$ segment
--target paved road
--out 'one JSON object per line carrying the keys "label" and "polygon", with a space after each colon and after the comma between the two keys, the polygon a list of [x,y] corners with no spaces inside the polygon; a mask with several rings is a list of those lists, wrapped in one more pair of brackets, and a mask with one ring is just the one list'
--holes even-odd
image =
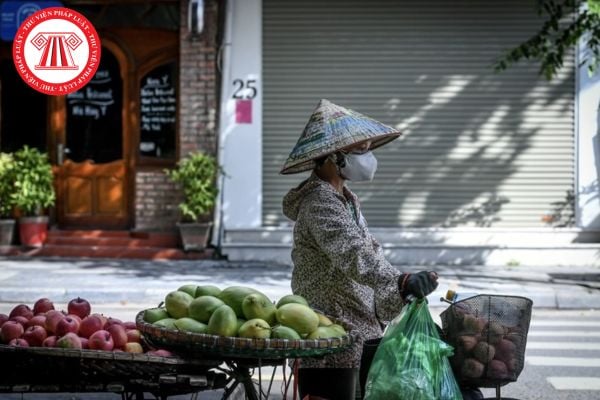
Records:
{"label": "paved road", "polygon": [[[518,381],[502,388],[502,396],[523,399],[600,399],[600,347],[598,330],[600,317],[600,268],[591,268],[485,267],[481,266],[459,267],[436,266],[429,268],[440,272],[440,284],[437,291],[430,296],[430,306],[435,319],[444,308],[438,299],[450,288],[463,292],[496,293],[526,296],[534,300],[534,311],[528,344],[526,366]],[[168,292],[186,283],[215,284],[221,287],[244,285],[257,287],[274,300],[290,292],[291,269],[287,266],[250,263],[202,262],[158,262],[102,260],[26,259],[0,258],[0,313],[6,313],[17,303],[31,304],[40,297],[50,297],[60,309],[71,299],[78,296],[91,300],[94,311],[125,320],[133,320],[138,311],[159,304]],[[115,399],[121,397],[116,394],[101,393],[97,394],[57,394],[0,395],[0,399]],[[222,391],[200,392],[199,398],[210,400],[221,398]],[[492,396],[494,391],[486,388],[485,395]],[[274,394],[280,393],[279,387],[274,387]],[[282,395],[270,397],[279,400]]]}

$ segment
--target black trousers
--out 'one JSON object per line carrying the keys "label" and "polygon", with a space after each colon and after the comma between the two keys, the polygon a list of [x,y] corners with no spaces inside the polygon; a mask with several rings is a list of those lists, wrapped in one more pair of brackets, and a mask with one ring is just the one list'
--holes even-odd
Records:
{"label": "black trousers", "polygon": [[328,400],[355,400],[355,390],[358,372],[357,369],[347,368],[300,368],[298,371],[298,389],[301,400],[307,395],[322,397]]}

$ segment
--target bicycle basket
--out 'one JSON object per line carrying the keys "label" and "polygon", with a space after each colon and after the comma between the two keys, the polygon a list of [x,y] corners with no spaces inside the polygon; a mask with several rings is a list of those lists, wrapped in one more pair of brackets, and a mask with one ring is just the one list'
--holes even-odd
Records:
{"label": "bicycle basket", "polygon": [[516,296],[482,294],[454,303],[441,313],[442,326],[447,342],[454,347],[454,354],[449,360],[458,382],[481,387],[497,387],[516,381],[524,366],[525,348],[530,322],[533,302],[528,298]]}

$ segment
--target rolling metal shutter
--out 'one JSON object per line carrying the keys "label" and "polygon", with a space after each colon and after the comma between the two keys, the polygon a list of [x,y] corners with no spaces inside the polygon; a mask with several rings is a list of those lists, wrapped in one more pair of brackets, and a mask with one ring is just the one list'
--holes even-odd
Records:
{"label": "rolling metal shutter", "polygon": [[538,64],[518,65],[502,73],[493,73],[493,62],[506,50],[522,42],[542,25],[530,1],[360,0],[263,0],[263,222],[265,226],[287,225],[290,221],[282,215],[281,200],[285,193],[309,174],[282,176],[279,171],[320,98],[324,98],[402,129],[405,136],[374,152],[380,163],[373,183],[348,184],[361,200],[364,214],[371,227],[450,227],[454,226],[529,227],[549,227],[543,216],[562,213],[562,222],[573,210],[571,194],[574,186],[574,60],[571,54],[561,75],[551,83],[538,76]]}

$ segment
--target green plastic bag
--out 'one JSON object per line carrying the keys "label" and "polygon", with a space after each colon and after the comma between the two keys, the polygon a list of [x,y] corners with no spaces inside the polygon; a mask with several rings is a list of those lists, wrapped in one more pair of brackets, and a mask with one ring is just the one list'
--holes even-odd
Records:
{"label": "green plastic bag", "polygon": [[462,400],[462,395],[455,379],[448,359],[453,353],[453,348],[440,339],[437,328],[432,318],[426,300],[417,300],[406,305],[401,312],[388,326],[375,354],[368,375],[365,392],[365,400]]}

